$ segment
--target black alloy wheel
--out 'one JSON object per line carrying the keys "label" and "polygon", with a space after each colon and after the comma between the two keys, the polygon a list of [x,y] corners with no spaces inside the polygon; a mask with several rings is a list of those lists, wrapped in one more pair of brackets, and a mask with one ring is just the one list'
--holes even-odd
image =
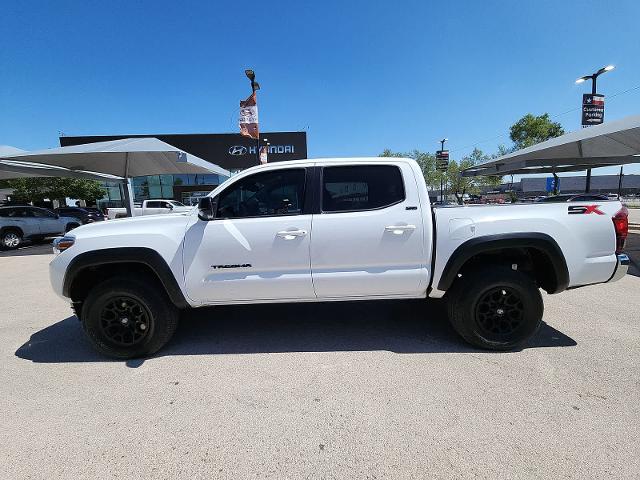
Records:
{"label": "black alloy wheel", "polygon": [[177,327],[180,312],[170,300],[161,283],[151,275],[134,274],[127,276],[114,276],[91,288],[85,299],[77,298],[74,304],[82,322],[83,327],[90,341],[98,351],[112,358],[123,359],[145,357],[153,354],[162,348],[171,338]]}
{"label": "black alloy wheel", "polygon": [[118,347],[129,347],[141,342],[149,334],[153,327],[150,314],[144,305],[132,297],[119,296],[112,299],[103,305],[100,317],[100,330],[106,339]]}
{"label": "black alloy wheel", "polygon": [[505,287],[497,287],[488,291],[478,300],[476,310],[476,321],[481,331],[488,336],[501,336],[506,337],[513,334],[522,326],[524,318],[524,304],[518,292],[511,288]]}
{"label": "black alloy wheel", "polygon": [[531,275],[505,266],[481,265],[472,270],[463,272],[447,293],[447,304],[449,320],[457,333],[474,346],[495,350],[511,350],[523,347],[535,334],[541,325],[544,308],[540,290]]}

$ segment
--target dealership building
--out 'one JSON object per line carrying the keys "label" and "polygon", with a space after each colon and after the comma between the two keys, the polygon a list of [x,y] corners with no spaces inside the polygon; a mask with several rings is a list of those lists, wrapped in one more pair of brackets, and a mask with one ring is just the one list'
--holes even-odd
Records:
{"label": "dealership building", "polygon": [[[153,137],[229,171],[232,175],[242,170],[259,164],[257,152],[257,141],[239,134],[147,134],[142,135],[76,136],[63,136],[59,138],[61,146],[66,146],[131,138]],[[195,204],[199,198],[206,195],[227,178],[216,174],[192,175],[158,175],[133,178],[134,201],[139,202],[146,199],[163,198],[176,200],[186,204]],[[260,136],[260,145],[268,147],[268,163],[307,158],[307,149],[306,132],[263,132]],[[115,207],[123,205],[119,185],[105,182],[106,197],[98,201],[100,207]]]}

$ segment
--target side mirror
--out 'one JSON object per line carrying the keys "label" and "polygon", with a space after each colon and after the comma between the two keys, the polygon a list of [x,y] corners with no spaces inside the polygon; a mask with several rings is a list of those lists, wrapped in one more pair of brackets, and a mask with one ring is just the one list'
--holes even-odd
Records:
{"label": "side mirror", "polygon": [[170,209],[168,210],[173,210],[174,208],[172,204],[167,204],[167,207],[166,208]]}
{"label": "side mirror", "polygon": [[214,220],[217,208],[217,198],[207,197],[202,197],[198,203],[198,217],[202,220],[207,221]]}

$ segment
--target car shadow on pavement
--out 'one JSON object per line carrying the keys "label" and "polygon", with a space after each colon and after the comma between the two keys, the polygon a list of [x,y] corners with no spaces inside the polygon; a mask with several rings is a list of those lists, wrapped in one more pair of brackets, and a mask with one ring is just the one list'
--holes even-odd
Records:
{"label": "car shadow on pavement", "polygon": [[[366,301],[361,302],[280,304],[213,307],[185,312],[174,339],[155,356],[347,351],[389,351],[397,353],[464,353],[475,352],[494,353],[470,347],[456,334],[447,320],[443,301]],[[30,339],[15,352],[16,356],[38,363],[94,362],[106,361],[105,357],[95,352],[86,340],[80,324],[75,316],[71,316],[33,334]],[[576,341],[543,322],[541,329],[525,348],[576,346]],[[131,360],[126,363],[131,367],[140,366],[144,360]]]}
{"label": "car shadow on pavement", "polygon": [[44,255],[49,255],[53,253],[52,248],[51,241],[46,241],[32,244],[29,243],[14,250],[0,250],[0,258],[5,257],[19,257],[23,256]]}

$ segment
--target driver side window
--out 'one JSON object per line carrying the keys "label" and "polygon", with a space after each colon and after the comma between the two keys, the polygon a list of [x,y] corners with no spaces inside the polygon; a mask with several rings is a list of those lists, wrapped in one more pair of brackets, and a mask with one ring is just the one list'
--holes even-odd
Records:
{"label": "driver side window", "polygon": [[298,215],[302,213],[305,183],[305,169],[283,169],[251,175],[239,181],[221,193],[218,202],[217,218],[245,218],[267,216]]}

